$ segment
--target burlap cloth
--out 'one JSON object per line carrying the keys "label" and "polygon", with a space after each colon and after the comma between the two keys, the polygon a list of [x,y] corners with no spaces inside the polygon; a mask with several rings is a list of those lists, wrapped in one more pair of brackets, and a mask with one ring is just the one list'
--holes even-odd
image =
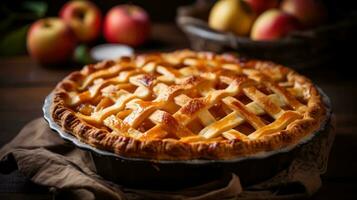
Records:
{"label": "burlap cloth", "polygon": [[56,134],[51,131],[44,119],[36,119],[25,126],[14,139],[0,150],[0,172],[9,172],[15,168],[13,162],[16,163],[19,171],[35,183],[40,185],[47,186],[57,199],[78,199],[82,200],[99,199],[187,199],[195,200],[204,199],[295,199],[308,197],[315,193],[321,186],[321,182],[320,175],[326,171],[328,157],[334,138],[334,127],[333,123],[328,123],[330,127],[316,137],[299,152],[296,158],[287,169],[283,170],[271,179],[247,188],[242,188],[238,177],[232,173],[232,178],[218,180],[202,185],[177,191],[159,191],[139,190],[127,188],[104,180],[95,173],[95,167],[89,152],[81,150],[66,142]]}

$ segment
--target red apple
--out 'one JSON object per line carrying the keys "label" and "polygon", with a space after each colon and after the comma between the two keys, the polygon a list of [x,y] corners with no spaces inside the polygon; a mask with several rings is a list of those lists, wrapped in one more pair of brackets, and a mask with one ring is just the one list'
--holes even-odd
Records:
{"label": "red apple", "polygon": [[88,1],[70,1],[64,5],[60,11],[60,17],[66,21],[70,25],[79,41],[84,42],[89,42],[94,40],[100,35],[102,17],[101,13],[97,6],[92,3]]}
{"label": "red apple", "polygon": [[326,20],[327,16],[327,11],[325,7],[321,2],[322,1],[312,0],[284,0],[281,5],[281,9],[286,12],[296,17],[301,23],[304,27],[309,28],[316,26],[320,24]]}
{"label": "red apple", "polygon": [[71,57],[76,45],[76,39],[74,34],[69,26],[62,20],[58,18],[48,18],[39,20],[32,24],[27,35],[27,45],[28,51],[32,57],[40,63],[45,64],[51,64],[62,63],[68,61]]}
{"label": "red apple", "polygon": [[111,43],[119,43],[126,44],[132,46],[137,46],[144,43],[147,39],[150,33],[150,22],[149,17],[146,11],[139,7],[134,5],[118,5],[120,6],[113,7],[107,14],[104,21],[104,36],[107,41]]}
{"label": "red apple", "polygon": [[251,38],[254,40],[272,40],[280,38],[285,36],[289,33],[294,30],[296,30],[299,28],[299,24],[297,19],[291,15],[276,9],[272,9],[266,11],[259,16],[253,25],[253,27],[251,33]]}
{"label": "red apple", "polygon": [[279,4],[279,1],[277,0],[245,0],[250,6],[254,12],[258,15],[259,15],[265,11],[272,8],[277,8]]}

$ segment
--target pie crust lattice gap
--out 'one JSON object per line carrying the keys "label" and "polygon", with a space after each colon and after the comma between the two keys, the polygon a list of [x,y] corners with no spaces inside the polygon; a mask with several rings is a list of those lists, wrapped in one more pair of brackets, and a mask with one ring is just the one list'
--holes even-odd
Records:
{"label": "pie crust lattice gap", "polygon": [[[139,155],[145,157],[161,152],[165,155],[156,157],[173,157],[164,149],[149,148],[148,152],[142,149],[152,141],[175,144],[181,146],[190,145],[188,158],[195,154],[191,146],[213,145],[224,144],[233,146],[237,143],[255,144],[257,151],[262,150],[257,144],[261,141],[268,141],[267,147],[261,147],[272,149],[292,141],[295,137],[286,137],[288,129],[301,129],[302,122],[306,130],[295,130],[295,132],[304,132],[299,137],[305,135],[317,126],[323,111],[321,107],[321,98],[310,81],[289,69],[270,62],[256,61],[242,61],[230,55],[218,55],[207,52],[195,52],[186,50],[169,53],[160,53],[125,57],[115,61],[107,61],[94,65],[87,66],[79,72],[74,72],[57,86],[53,118],[61,122],[63,128],[68,129],[78,137],[98,147],[112,150],[113,146],[118,145],[114,150],[121,154],[127,151],[128,145],[121,146],[125,139],[139,142],[135,148],[144,151]],[[58,104],[65,108],[73,124],[65,124],[62,120],[64,113],[58,114]],[[214,155],[226,152],[229,158],[234,154],[241,154],[243,150],[237,152],[220,148],[219,152],[212,151]],[[286,142],[276,142],[276,137]],[[92,128],[97,131],[87,131]],[[271,142],[268,138],[275,138]],[[164,144],[164,148],[171,148]],[[73,126],[78,123],[82,126]]]}

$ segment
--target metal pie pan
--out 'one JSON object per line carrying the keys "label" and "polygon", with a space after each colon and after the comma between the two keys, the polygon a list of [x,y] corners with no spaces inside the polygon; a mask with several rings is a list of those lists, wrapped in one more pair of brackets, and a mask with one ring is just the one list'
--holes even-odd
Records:
{"label": "metal pie pan", "polygon": [[327,109],[327,116],[320,128],[315,134],[311,134],[303,138],[296,144],[291,145],[281,149],[267,152],[261,152],[257,154],[226,160],[207,160],[203,159],[185,160],[152,160],[144,158],[134,158],[122,156],[109,151],[98,149],[83,142],[71,134],[65,131],[52,120],[50,110],[52,99],[52,93],[46,97],[43,107],[44,117],[48,123],[50,128],[56,132],[59,136],[68,141],[77,147],[91,152],[92,157],[97,169],[97,173],[106,179],[133,187],[140,188],[148,188],[152,189],[161,188],[174,189],[186,187],[198,184],[221,177],[225,177],[229,174],[234,173],[238,174],[243,185],[250,185],[268,178],[272,176],[289,165],[294,158],[296,153],[308,142],[330,128],[329,124],[332,111],[330,100],[322,90],[317,88],[322,96]]}

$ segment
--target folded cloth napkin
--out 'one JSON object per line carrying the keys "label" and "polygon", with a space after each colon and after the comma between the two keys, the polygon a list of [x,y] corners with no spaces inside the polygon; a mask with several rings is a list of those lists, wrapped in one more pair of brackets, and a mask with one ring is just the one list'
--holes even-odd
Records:
{"label": "folded cloth napkin", "polygon": [[321,182],[320,175],[326,171],[328,157],[334,138],[334,128],[333,123],[329,123],[327,129],[316,137],[299,152],[296,158],[287,169],[280,172],[272,178],[261,183],[243,189],[238,178],[235,174],[228,178],[224,178],[201,185],[176,191],[164,191],[142,190],[128,188],[105,180],[95,173],[95,167],[90,153],[75,147],[62,139],[50,129],[44,119],[36,119],[25,126],[14,139],[0,150],[0,172],[9,172],[17,167],[21,173],[35,183],[41,185],[49,187],[56,197],[60,199],[76,199],[80,200],[101,199],[115,200],[120,199],[189,199],[193,200],[208,199],[288,199],[305,198],[316,192],[321,187]]}

